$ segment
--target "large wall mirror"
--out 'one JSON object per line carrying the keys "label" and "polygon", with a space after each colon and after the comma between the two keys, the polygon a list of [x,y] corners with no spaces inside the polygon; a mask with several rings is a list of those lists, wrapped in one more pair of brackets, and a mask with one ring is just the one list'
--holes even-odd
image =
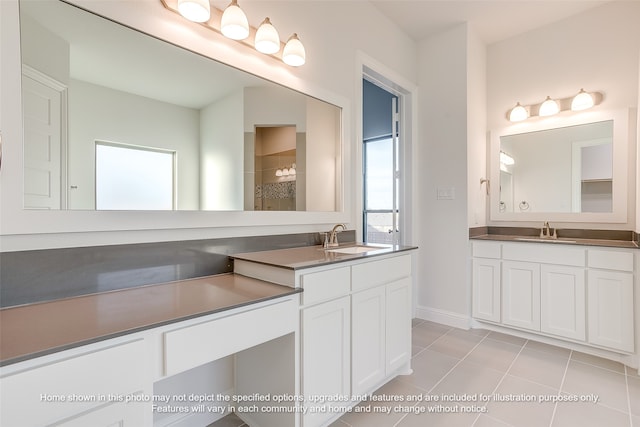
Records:
{"label": "large wall mirror", "polygon": [[333,212],[341,210],[342,112],[340,107],[271,82],[121,25],[60,1],[20,0],[20,17],[24,143],[24,208],[58,210],[190,210],[221,211],[288,210],[314,212]]}
{"label": "large wall mirror", "polygon": [[628,114],[619,113],[614,115],[598,114],[556,122],[556,127],[545,127],[541,124],[517,127],[492,135],[490,155],[491,181],[491,220],[547,220],[581,222],[627,222],[628,179]]}

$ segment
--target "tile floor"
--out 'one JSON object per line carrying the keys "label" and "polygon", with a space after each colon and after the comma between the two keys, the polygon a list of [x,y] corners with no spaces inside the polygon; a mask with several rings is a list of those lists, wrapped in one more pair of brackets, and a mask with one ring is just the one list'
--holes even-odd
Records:
{"label": "tile floor", "polygon": [[[330,427],[417,427],[456,426],[573,427],[640,427],[640,377],[637,372],[621,364],[581,353],[485,330],[462,330],[422,320],[413,320],[413,375],[397,377],[374,393],[382,398],[396,396],[404,398],[404,402],[364,402],[352,411],[333,423]],[[236,416],[230,416],[212,425],[212,427],[235,427],[245,425]],[[416,396],[422,396],[422,401],[408,401]],[[561,402],[548,401],[555,398],[568,399]],[[576,402],[569,399],[577,398],[585,400]],[[392,408],[389,414],[381,412]]]}

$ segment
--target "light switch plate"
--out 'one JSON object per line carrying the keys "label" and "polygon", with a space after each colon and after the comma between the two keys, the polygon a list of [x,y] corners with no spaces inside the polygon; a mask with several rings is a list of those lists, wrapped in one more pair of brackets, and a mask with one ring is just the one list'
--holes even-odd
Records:
{"label": "light switch plate", "polygon": [[438,187],[437,190],[437,199],[440,200],[454,200],[455,198],[455,188],[453,187]]}

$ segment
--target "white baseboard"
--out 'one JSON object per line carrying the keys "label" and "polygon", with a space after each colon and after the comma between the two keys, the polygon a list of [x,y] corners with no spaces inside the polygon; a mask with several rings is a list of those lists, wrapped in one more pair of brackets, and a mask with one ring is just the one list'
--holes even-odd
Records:
{"label": "white baseboard", "polygon": [[426,320],[466,330],[471,328],[471,317],[463,314],[428,307],[418,306],[416,309],[416,317],[423,320]]}

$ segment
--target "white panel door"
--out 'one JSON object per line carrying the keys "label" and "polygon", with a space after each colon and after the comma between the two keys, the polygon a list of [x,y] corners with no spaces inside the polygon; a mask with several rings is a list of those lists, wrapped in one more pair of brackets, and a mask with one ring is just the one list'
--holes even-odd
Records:
{"label": "white panel door", "polygon": [[[309,398],[313,396],[350,396],[350,297],[346,296],[341,298],[307,308],[302,310],[302,393]],[[329,402],[320,402],[316,403],[307,401],[305,405],[309,411],[304,416],[303,426],[307,427],[324,425],[334,414],[327,409]],[[333,406],[340,404],[333,402]]]}
{"label": "white panel door", "polygon": [[32,209],[60,209],[62,201],[61,185],[62,175],[62,119],[63,115],[62,106],[62,96],[60,88],[54,88],[52,84],[48,84],[23,73],[22,88],[24,127],[24,207]]}
{"label": "white panel door", "polygon": [[634,352],[633,273],[599,270],[588,270],[588,310],[587,314],[589,331],[588,336],[588,341],[593,344],[627,352]]}
{"label": "white panel door", "polygon": [[386,286],[386,316],[385,320],[386,336],[386,375],[388,376],[406,364],[411,358],[411,278],[404,278]]}
{"label": "white panel door", "polygon": [[385,285],[352,294],[352,382],[353,394],[360,395],[370,391],[372,387],[379,383],[385,376]]}
{"label": "white panel door", "polygon": [[578,340],[585,340],[586,321],[585,316],[585,273],[583,268],[551,265],[541,265],[541,331],[551,334]]}
{"label": "white panel door", "polygon": [[500,284],[501,282],[501,274],[500,267],[502,262],[498,259],[493,259],[473,258],[473,273],[472,277],[473,285],[473,301],[472,305],[473,315],[475,318],[497,322],[500,322],[501,318],[500,302],[501,294]]}
{"label": "white panel door", "polygon": [[520,262],[512,261],[504,261],[502,265],[502,276],[503,280],[502,299],[502,311],[504,324],[527,329],[540,331],[540,265],[535,263]]}

